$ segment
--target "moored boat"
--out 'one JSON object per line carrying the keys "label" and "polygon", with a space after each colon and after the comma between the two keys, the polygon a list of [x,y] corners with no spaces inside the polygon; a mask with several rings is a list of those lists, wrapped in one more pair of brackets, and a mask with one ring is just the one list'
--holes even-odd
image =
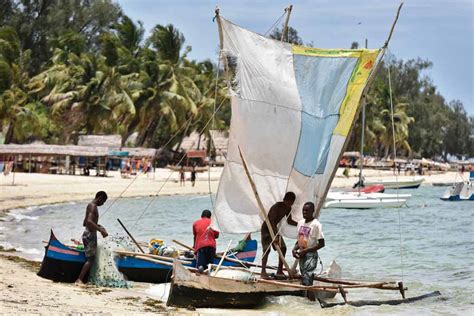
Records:
{"label": "moored boat", "polygon": [[[143,254],[137,253],[129,253],[117,251],[118,255],[115,260],[118,270],[123,273],[126,278],[131,281],[153,283],[165,283],[170,281],[171,277],[173,257],[168,257],[148,255],[145,258]],[[255,260],[257,248],[257,240],[247,240],[244,250],[229,255],[222,263],[223,266],[240,266],[245,262],[252,262]],[[180,263],[187,267],[196,267],[196,261],[194,258],[188,259],[184,258],[180,258]],[[221,258],[216,256],[214,264],[218,264]]]}
{"label": "moored boat", "polygon": [[[299,280],[287,281],[280,281],[262,280],[255,277],[256,276],[247,270],[239,269],[231,270],[232,279],[225,270],[218,271],[216,276],[211,276],[207,274],[201,274],[187,270],[181,263],[175,261],[173,268],[173,276],[167,303],[168,306],[184,307],[192,306],[198,308],[252,308],[263,304],[266,297],[271,296],[286,295],[301,296],[305,287],[299,286]],[[339,290],[329,287],[320,286],[317,295],[323,298],[334,297]]]}
{"label": "moored boat", "polygon": [[355,209],[360,209],[383,208],[395,208],[400,207],[406,203],[406,199],[344,199],[342,200],[336,200],[330,201],[325,203],[325,208],[334,208]]}
{"label": "moored boat", "polygon": [[[51,230],[50,238],[45,248],[45,253],[38,276],[57,282],[71,283],[76,281],[86,260],[84,251],[71,246],[66,245],[59,241]],[[160,283],[169,282],[171,274],[173,257],[154,256],[162,258],[159,260],[154,260],[152,255],[129,252],[121,255],[117,251],[118,255],[115,260],[118,270],[123,273],[126,278],[131,281],[154,283]],[[256,240],[248,240],[243,250],[229,256],[229,258],[223,261],[222,266],[241,266],[241,262],[253,262],[256,256],[257,244]],[[184,259],[180,261],[187,267],[195,267],[195,259],[187,260]],[[139,257],[141,255],[149,256],[149,258]]]}
{"label": "moored boat", "polygon": [[388,179],[370,180],[364,181],[365,185],[382,185],[387,189],[415,189],[419,187],[425,179],[423,178],[412,178],[408,179],[398,179],[400,180],[392,179]]}
{"label": "moored boat", "polygon": [[58,282],[62,282],[71,283],[76,281],[86,260],[85,254],[83,250],[79,250],[65,245],[59,241],[51,230],[50,238],[48,243],[45,247],[45,253],[40,270],[37,274],[38,276]]}

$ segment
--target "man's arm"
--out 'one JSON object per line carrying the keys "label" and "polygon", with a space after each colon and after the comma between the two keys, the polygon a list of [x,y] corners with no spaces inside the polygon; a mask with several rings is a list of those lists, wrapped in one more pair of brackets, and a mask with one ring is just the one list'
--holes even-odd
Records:
{"label": "man's arm", "polygon": [[86,227],[92,230],[101,231],[103,228],[94,221],[94,212],[98,213],[97,206],[93,205],[94,204],[89,204],[87,207],[87,212]]}
{"label": "man's arm", "polygon": [[295,226],[297,226],[297,222],[293,220],[291,210],[287,219],[287,223],[290,225]]}
{"label": "man's arm", "polygon": [[300,251],[300,255],[303,255],[310,252],[313,252],[317,251],[325,246],[325,242],[324,238],[318,240],[318,244],[312,247],[307,248]]}

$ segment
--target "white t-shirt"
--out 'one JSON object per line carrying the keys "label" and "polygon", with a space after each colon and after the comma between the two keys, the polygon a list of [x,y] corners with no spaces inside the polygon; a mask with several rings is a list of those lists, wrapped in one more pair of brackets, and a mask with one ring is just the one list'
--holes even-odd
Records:
{"label": "white t-shirt", "polygon": [[306,224],[305,219],[298,221],[297,226],[297,231],[298,235],[297,240],[300,247],[304,249],[318,245],[318,240],[324,238],[322,230],[322,226],[316,218]]}

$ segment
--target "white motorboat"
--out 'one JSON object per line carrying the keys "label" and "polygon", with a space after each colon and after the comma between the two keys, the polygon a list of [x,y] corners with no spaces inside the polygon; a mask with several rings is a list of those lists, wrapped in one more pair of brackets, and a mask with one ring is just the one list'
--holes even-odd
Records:
{"label": "white motorboat", "polygon": [[381,184],[387,189],[397,189],[395,188],[404,189],[414,189],[418,188],[425,179],[423,178],[399,178],[397,182],[397,179],[388,179],[370,180],[364,181],[365,186]]}
{"label": "white motorboat", "polygon": [[383,208],[395,208],[400,207],[406,203],[406,199],[371,199],[365,198],[367,199],[346,199],[336,200],[330,201],[325,203],[325,208],[335,208],[356,209],[360,209]]}

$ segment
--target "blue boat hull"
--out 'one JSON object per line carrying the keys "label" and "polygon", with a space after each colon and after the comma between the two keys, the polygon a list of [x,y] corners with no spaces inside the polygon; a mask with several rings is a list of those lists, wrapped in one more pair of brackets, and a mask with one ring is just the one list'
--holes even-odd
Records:
{"label": "blue boat hull", "polygon": [[[151,283],[166,283],[171,281],[172,267],[148,261],[132,256],[121,256],[116,258],[116,264],[120,272],[122,272],[127,279],[131,281]],[[243,251],[234,256],[230,256],[230,258],[239,260],[245,262],[253,262],[256,256],[257,244],[257,240],[248,240],[246,246]],[[224,260],[222,266],[241,266],[240,264]],[[188,263],[183,263],[184,266],[191,267],[195,267],[197,261],[193,260]],[[218,264],[220,259],[216,258],[213,264]]]}
{"label": "blue boat hull", "polygon": [[57,282],[62,282],[71,283],[76,281],[82,268],[86,261],[85,253],[81,251],[65,246],[57,239],[52,230],[48,245],[45,248],[45,255],[42,262],[40,270],[37,274],[39,276]]}
{"label": "blue boat hull", "polygon": [[[84,251],[74,249],[63,244],[58,240],[52,230],[48,244],[45,247],[45,253],[38,276],[58,282],[72,283],[76,281],[86,260]],[[127,279],[131,281],[153,283],[165,283],[170,281],[172,267],[144,260],[131,256],[120,256],[115,259],[117,267],[124,275]],[[256,240],[249,240],[244,250],[229,258],[237,259],[248,262],[253,262],[256,256],[257,244]],[[228,261],[224,261],[223,266],[238,266],[239,264]],[[190,261],[185,266],[195,267],[195,260]],[[214,263],[218,264],[220,259],[216,259]]]}

